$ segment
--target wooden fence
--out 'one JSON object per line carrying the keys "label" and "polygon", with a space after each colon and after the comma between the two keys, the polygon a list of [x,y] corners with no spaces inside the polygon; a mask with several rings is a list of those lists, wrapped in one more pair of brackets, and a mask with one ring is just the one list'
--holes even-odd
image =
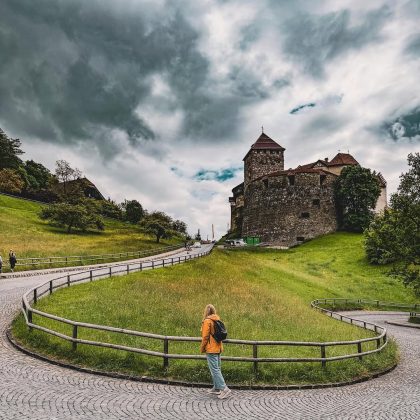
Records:
{"label": "wooden fence", "polygon": [[[169,348],[171,342],[201,342],[201,337],[171,336],[149,333],[108,326],[85,323],[67,319],[38,310],[31,305],[36,303],[41,297],[52,294],[55,290],[81,282],[87,282],[106,277],[179,264],[208,255],[212,249],[206,252],[169,258],[164,258],[160,260],[112,266],[66,275],[46,282],[30,290],[24,294],[22,301],[22,311],[29,329],[36,329],[70,342],[74,352],[82,344],[136,353],[155,357],[162,358],[164,368],[168,368],[170,359],[197,360],[205,360],[205,355],[170,353]],[[249,347],[249,357],[227,356],[222,356],[222,360],[236,362],[247,362],[253,364],[253,369],[256,375],[260,363],[316,362],[325,367],[327,363],[340,360],[353,359],[361,360],[366,356],[380,352],[387,346],[388,342],[387,332],[385,328],[374,323],[361,320],[326,309],[322,305],[333,306],[337,304],[370,304],[374,303],[376,307],[387,307],[392,306],[406,309],[417,308],[419,304],[409,305],[359,299],[320,299],[312,301],[311,306],[334,319],[374,332],[375,336],[356,340],[323,342],[291,341],[264,341],[229,339],[223,342],[229,346],[236,345]],[[106,331],[131,336],[141,337],[160,341],[162,345],[162,351],[158,351],[104,342],[88,340],[80,338],[80,329]],[[268,346],[305,347],[317,348],[319,357],[259,357],[259,348]],[[71,326],[72,335],[70,336],[36,324],[33,319],[34,314],[40,317],[51,319]],[[339,346],[353,346],[354,352],[342,355],[328,356],[329,349]],[[374,348],[369,347],[369,343],[374,343]]]}
{"label": "wooden fence", "polygon": [[[18,258],[16,266],[36,268],[40,266],[49,268],[54,267],[65,267],[75,265],[77,264],[82,265],[89,263],[107,262],[148,257],[157,254],[163,253],[182,248],[185,245],[179,244],[177,245],[169,246],[145,250],[116,253],[90,255],[68,256],[45,257],[27,258]],[[4,265],[9,266],[8,260],[4,259]]]}

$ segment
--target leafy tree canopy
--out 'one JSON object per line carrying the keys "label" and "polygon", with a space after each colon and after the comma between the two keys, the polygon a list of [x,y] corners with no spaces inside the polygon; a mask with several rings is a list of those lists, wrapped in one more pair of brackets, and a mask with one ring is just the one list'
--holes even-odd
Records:
{"label": "leafy tree canopy", "polygon": [[0,127],[0,169],[9,168],[16,169],[22,164],[22,160],[18,157],[24,153],[21,149],[21,143],[19,139],[12,139],[7,136]]}
{"label": "leafy tree canopy", "polygon": [[375,205],[380,194],[380,188],[376,173],[369,169],[358,166],[348,166],[343,169],[335,184],[335,194],[339,224],[340,228],[348,231],[357,232],[361,232],[368,227],[373,218]]}
{"label": "leafy tree canopy", "polygon": [[104,230],[104,223],[102,217],[98,214],[98,210],[95,204],[92,200],[86,199],[85,203],[72,204],[68,203],[58,203],[52,204],[47,207],[43,208],[40,214],[41,219],[50,221],[49,222],[53,225],[65,228],[67,233],[71,233],[74,228],[85,232],[89,229]]}
{"label": "leafy tree canopy", "polygon": [[25,184],[20,175],[16,170],[10,169],[0,169],[0,191],[11,194],[17,194],[21,193],[22,189],[24,188]]}
{"label": "leafy tree canopy", "polygon": [[420,153],[408,155],[409,171],[401,175],[398,190],[391,198],[391,208],[387,210],[381,215],[377,216],[365,234],[365,248],[370,263],[381,264],[393,263],[393,267],[389,274],[401,278],[405,285],[413,287],[416,294],[420,296]]}
{"label": "leafy tree canopy", "polygon": [[141,204],[136,200],[125,200],[125,202],[121,204],[124,210],[125,210],[124,217],[127,221],[133,224],[137,223],[143,218],[145,213]]}

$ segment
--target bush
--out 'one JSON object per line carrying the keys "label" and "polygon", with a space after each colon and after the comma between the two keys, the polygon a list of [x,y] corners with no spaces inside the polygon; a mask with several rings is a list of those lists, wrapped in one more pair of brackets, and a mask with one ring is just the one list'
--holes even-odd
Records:
{"label": "bush", "polygon": [[25,183],[20,176],[16,170],[10,169],[2,169],[0,172],[0,191],[12,194],[19,194],[25,186]]}
{"label": "bush", "polygon": [[85,205],[81,204],[58,203],[49,205],[49,206],[41,210],[40,217],[44,220],[49,220],[52,225],[66,228],[67,233],[71,233],[72,229],[78,229],[82,231],[85,231],[91,228],[99,230],[104,230],[104,223],[102,217],[97,213],[97,209],[87,201]]}

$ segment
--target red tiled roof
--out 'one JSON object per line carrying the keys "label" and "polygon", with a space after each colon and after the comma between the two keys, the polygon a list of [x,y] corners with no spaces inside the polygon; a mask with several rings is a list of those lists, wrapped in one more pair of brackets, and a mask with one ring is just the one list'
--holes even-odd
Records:
{"label": "red tiled roof", "polygon": [[359,165],[359,164],[352,155],[343,153],[338,153],[329,163],[328,161],[328,166],[345,165]]}
{"label": "red tiled roof", "polygon": [[251,150],[277,150],[284,151],[285,149],[264,133],[263,132],[260,136],[252,146],[244,158],[244,159],[247,157]]}

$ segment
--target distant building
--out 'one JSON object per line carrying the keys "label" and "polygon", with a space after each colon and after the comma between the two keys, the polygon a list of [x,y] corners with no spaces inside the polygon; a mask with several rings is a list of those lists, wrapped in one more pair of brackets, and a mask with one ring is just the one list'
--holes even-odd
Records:
{"label": "distant building", "polygon": [[88,198],[92,198],[98,200],[105,200],[104,196],[101,193],[95,185],[89,180],[85,177],[80,178],[73,180],[65,182],[67,183],[61,182],[53,185],[51,188],[56,194],[62,195],[70,191],[75,188],[79,188],[83,191],[84,195]]}
{"label": "distant building", "polygon": [[[241,237],[259,237],[261,241],[275,245],[289,247],[300,243],[305,240],[337,230],[337,218],[334,197],[334,181],[346,166],[360,165],[352,155],[339,152],[331,161],[327,158],[321,159],[314,162],[285,170],[284,165],[284,155],[285,149],[263,132],[244,157],[244,182],[232,189],[233,196],[229,198],[231,209],[231,231],[237,232]],[[386,206],[386,182],[382,175],[378,173],[378,182],[381,188],[381,194],[377,201],[376,212],[382,211]]]}

